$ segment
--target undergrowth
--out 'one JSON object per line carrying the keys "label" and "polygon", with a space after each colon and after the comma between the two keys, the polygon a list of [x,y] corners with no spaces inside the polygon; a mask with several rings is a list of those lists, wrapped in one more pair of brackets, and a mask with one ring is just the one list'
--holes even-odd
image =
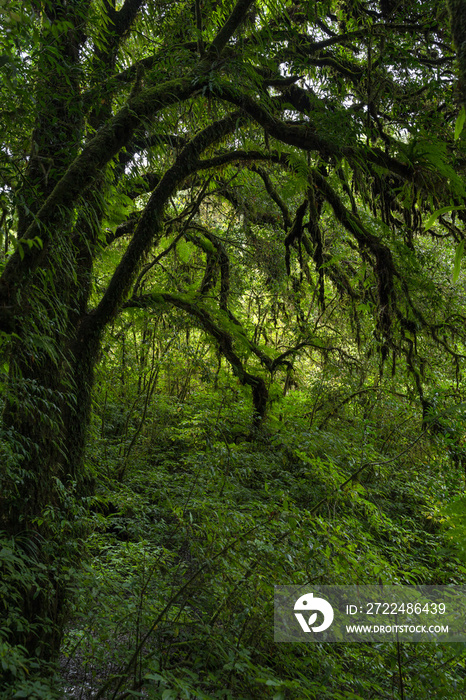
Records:
{"label": "undergrowth", "polygon": [[274,404],[261,431],[250,433],[250,403],[238,392],[221,391],[193,393],[183,401],[163,394],[155,394],[142,428],[130,405],[115,401],[95,416],[95,435],[88,458],[100,485],[91,507],[91,533],[85,545],[85,565],[80,576],[73,617],[63,647],[63,686],[66,697],[251,700],[400,698],[400,673],[405,697],[453,700],[465,697],[464,645],[394,644],[275,644],[273,638],[273,584],[463,584],[466,570],[448,544],[440,513],[444,502],[464,488],[463,474],[424,431],[416,413],[379,395],[364,416],[355,405],[332,416],[314,411],[310,395],[297,391]]}

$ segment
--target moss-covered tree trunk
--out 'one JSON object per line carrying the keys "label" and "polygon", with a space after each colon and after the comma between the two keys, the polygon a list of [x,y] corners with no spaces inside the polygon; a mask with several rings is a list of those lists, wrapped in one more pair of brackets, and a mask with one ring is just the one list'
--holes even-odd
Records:
{"label": "moss-covered tree trunk", "polygon": [[[8,643],[24,647],[29,656],[52,660],[58,652],[66,608],[68,575],[73,562],[73,542],[77,535],[77,512],[72,493],[76,488],[82,492],[83,480],[80,469],[83,449],[83,434],[74,445],[69,438],[75,427],[88,412],[88,405],[79,401],[84,385],[90,386],[91,362],[86,373],[73,352],[77,317],[87,302],[89,287],[79,263],[79,248],[73,239],[73,222],[69,213],[62,209],[52,222],[46,218],[38,225],[39,213],[76,157],[84,132],[79,54],[82,38],[79,27],[85,24],[89,1],[82,0],[74,3],[60,2],[44,4],[40,33],[40,47],[35,88],[36,120],[18,208],[18,252],[11,257],[3,276],[4,301],[14,314],[9,356],[9,379],[4,398],[3,431],[9,438],[10,451],[2,465],[1,480],[1,528],[13,540],[18,556],[24,555],[30,575],[20,592],[12,589],[1,614]],[[39,229],[26,243],[31,226]],[[80,301],[75,293],[78,286],[80,290]]]}

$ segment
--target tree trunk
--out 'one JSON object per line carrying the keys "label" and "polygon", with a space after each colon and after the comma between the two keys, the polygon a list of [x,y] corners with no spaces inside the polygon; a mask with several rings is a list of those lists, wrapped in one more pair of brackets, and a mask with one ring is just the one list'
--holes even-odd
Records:
{"label": "tree trunk", "polygon": [[[16,313],[9,355],[9,378],[4,398],[3,429],[9,445],[8,459],[2,461],[0,476],[1,529],[14,541],[16,554],[27,564],[29,574],[20,591],[13,586],[7,589],[6,607],[2,608],[0,625],[7,633],[7,642],[24,647],[29,655],[47,661],[55,658],[59,649],[66,610],[68,575],[77,553],[73,548],[77,532],[77,505],[68,489],[81,470],[85,434],[76,435],[79,414],[89,411],[89,397],[82,403],[82,385],[90,383],[72,352],[78,309],[75,293],[77,284],[87,293],[79,268],[79,250],[72,242],[70,218],[61,213],[53,230],[45,226],[31,246],[19,244],[16,259],[24,263],[18,274],[4,286]],[[37,222],[37,215],[76,156],[83,132],[83,119],[80,95],[79,39],[77,30],[52,31],[55,22],[65,22],[73,29],[82,23],[88,4],[87,0],[74,3],[58,2],[44,6],[35,92],[37,111],[31,149],[18,208],[18,240]],[[36,263],[29,267],[26,260],[32,251]],[[83,492],[82,479],[78,489]]]}

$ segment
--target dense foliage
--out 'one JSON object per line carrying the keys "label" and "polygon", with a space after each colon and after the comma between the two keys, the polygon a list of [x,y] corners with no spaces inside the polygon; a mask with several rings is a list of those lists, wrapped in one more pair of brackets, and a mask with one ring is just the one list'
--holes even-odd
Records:
{"label": "dense foliage", "polygon": [[461,270],[465,236],[466,2],[326,2],[110,0],[0,1],[1,183],[0,323],[2,402],[0,489],[0,621],[0,659],[4,697],[82,697],[227,698],[306,698],[433,697],[453,699],[465,696],[463,646],[323,645],[315,649],[273,644],[271,614],[273,583],[464,583],[465,463],[462,375],[465,355],[465,288]]}

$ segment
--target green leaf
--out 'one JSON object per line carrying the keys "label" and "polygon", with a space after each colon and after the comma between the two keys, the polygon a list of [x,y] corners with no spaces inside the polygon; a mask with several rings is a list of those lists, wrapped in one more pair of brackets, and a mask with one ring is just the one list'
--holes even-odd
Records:
{"label": "green leaf", "polygon": [[439,209],[434,212],[424,224],[424,229],[426,230],[430,229],[439,217],[443,214],[451,212],[451,211],[464,209],[464,205],[457,206],[446,206]]}
{"label": "green leaf", "polygon": [[153,680],[159,682],[165,682],[165,678],[161,675],[158,673],[149,673],[144,676],[145,679],[149,680]]}
{"label": "green leaf", "polygon": [[165,691],[164,689],[162,696],[162,700],[176,700],[178,697],[178,692],[172,689],[166,689]]}
{"label": "green leaf", "polygon": [[182,241],[177,244],[177,253],[181,262],[185,264],[189,262],[192,256],[195,252],[196,248],[193,244],[187,241]]}
{"label": "green leaf", "polygon": [[466,118],[466,110],[464,105],[463,105],[459,113],[455,124],[454,139],[457,140],[460,136],[463,129]]}
{"label": "green leaf", "polygon": [[462,258],[463,258],[465,241],[463,239],[458,245],[456,249],[455,256],[453,272],[452,279],[453,283],[457,282],[459,276]]}

